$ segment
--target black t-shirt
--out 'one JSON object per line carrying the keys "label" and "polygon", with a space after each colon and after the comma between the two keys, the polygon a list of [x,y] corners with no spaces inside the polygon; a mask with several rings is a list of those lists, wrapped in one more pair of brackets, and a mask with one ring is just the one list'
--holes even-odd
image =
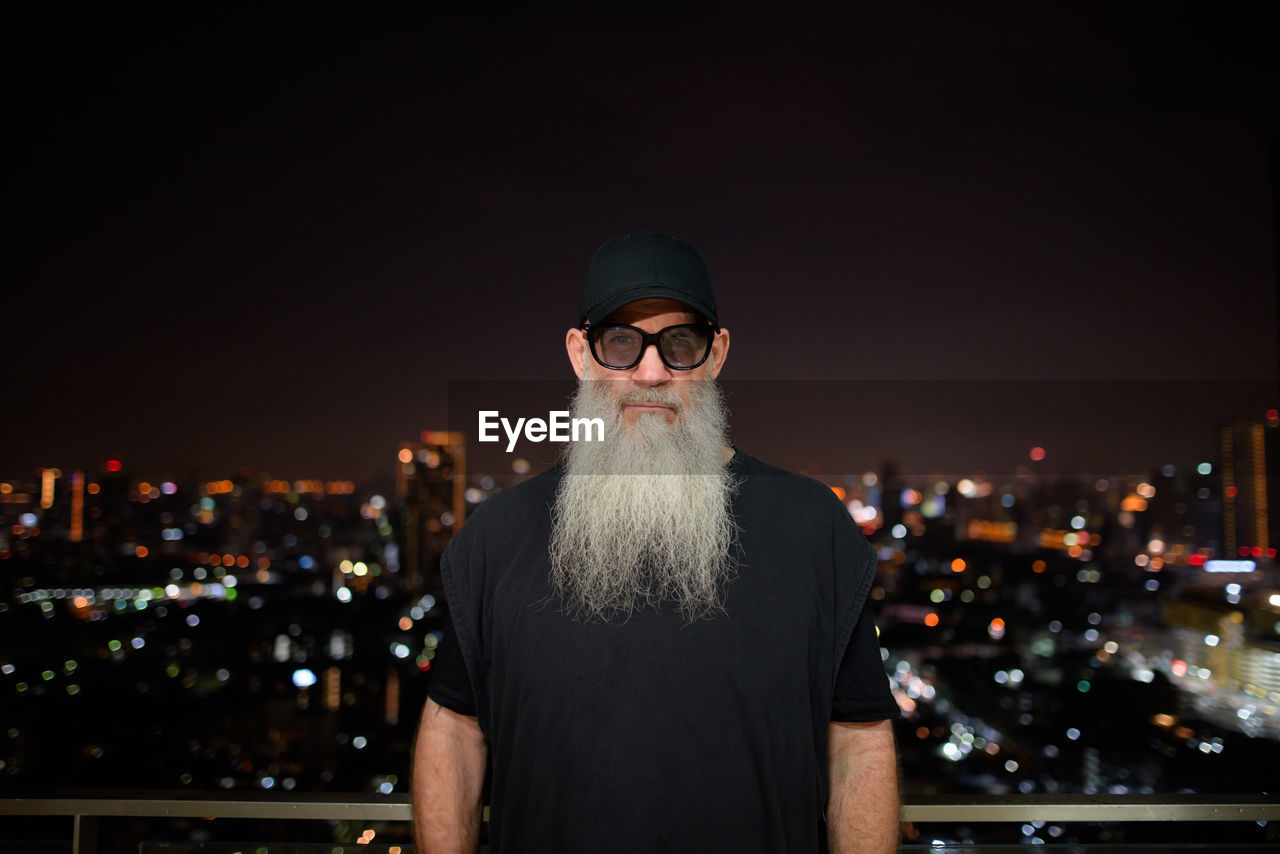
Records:
{"label": "black t-shirt", "polygon": [[816,481],[766,465],[738,451],[729,465],[739,482],[732,508],[740,528],[738,573],[726,587],[725,614],[689,624],[673,607],[646,608],[620,624],[582,623],[563,614],[548,584],[547,541],[561,466],[497,494],[478,507],[449,545],[441,562],[454,633],[443,641],[429,689],[432,700],[459,713],[477,716],[488,740],[492,769],[490,839],[494,852],[657,852],[661,851],[816,852],[826,848],[822,816],[827,794],[826,738],[829,721],[873,721],[897,717],[866,600],[876,565],[874,551],[830,490]]}

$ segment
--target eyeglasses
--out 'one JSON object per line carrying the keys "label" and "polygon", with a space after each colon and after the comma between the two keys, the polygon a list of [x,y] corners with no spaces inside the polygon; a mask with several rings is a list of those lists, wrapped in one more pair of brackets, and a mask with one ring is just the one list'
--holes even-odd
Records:
{"label": "eyeglasses", "polygon": [[699,367],[709,356],[716,328],[708,324],[684,324],[667,327],[655,333],[648,333],[634,326],[614,324],[610,325],[584,327],[592,354],[599,364],[612,370],[629,370],[639,364],[649,344],[656,345],[661,361],[671,370],[686,371]]}

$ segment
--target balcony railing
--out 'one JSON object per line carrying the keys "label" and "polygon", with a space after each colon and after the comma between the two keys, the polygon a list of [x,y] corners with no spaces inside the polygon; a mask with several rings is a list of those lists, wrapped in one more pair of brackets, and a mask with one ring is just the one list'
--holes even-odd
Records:
{"label": "balcony railing", "polygon": [[[50,816],[71,818],[71,850],[76,854],[95,854],[99,849],[98,819],[113,817],[172,819],[187,818],[319,821],[346,820],[377,822],[411,822],[412,814],[408,794],[382,796],[305,794],[285,796],[264,793],[251,797],[220,797],[210,793],[164,793],[159,796],[83,796],[0,799],[0,816]],[[1155,794],[1151,795],[1071,795],[950,796],[912,797],[902,806],[902,821],[913,823],[963,824],[1052,822],[1067,823],[1204,822],[1280,822],[1280,795]],[[1106,845],[1067,845],[1072,850],[1119,850]],[[981,846],[966,850],[1005,849],[1001,846]],[[0,843],[3,839],[3,821],[0,821]],[[943,850],[961,850],[954,845]]]}

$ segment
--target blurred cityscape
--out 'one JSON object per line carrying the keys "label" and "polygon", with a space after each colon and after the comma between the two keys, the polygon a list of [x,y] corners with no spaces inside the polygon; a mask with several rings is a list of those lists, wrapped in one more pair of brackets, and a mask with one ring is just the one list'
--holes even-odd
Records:
{"label": "blurred cityscape", "polygon": [[[0,787],[6,795],[97,788],[404,793],[416,721],[447,616],[438,570],[439,553],[472,508],[500,489],[534,474],[522,459],[503,473],[468,472],[462,434],[426,431],[388,455],[385,481],[283,480],[245,470],[215,481],[131,471],[127,460],[108,459],[94,472],[46,468],[0,480]],[[875,471],[827,479],[881,556],[873,597],[889,677],[903,714],[897,725],[907,793],[1043,793],[1262,792],[1273,786],[1280,753],[1280,586],[1276,558],[1280,416],[1273,408],[1257,419],[1228,422],[1190,465],[1135,460],[1135,474],[1078,477],[1045,474],[1034,465],[1044,450],[1030,449],[1027,466],[1007,476],[933,477],[903,473],[890,461]],[[1064,828],[1041,823],[1020,828],[1026,841],[1063,841]]]}

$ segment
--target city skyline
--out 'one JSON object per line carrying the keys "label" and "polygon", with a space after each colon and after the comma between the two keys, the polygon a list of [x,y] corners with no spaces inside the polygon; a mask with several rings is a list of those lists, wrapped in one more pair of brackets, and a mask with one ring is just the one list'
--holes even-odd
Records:
{"label": "city skyline", "polygon": [[[0,604],[0,689],[11,726],[0,738],[0,781],[15,791],[79,786],[168,788],[186,792],[349,791],[394,795],[405,790],[413,726],[448,617],[440,593],[437,556],[464,513],[503,486],[464,468],[460,435],[435,432],[398,448],[395,489],[375,495],[351,482],[244,477],[199,483],[140,482],[123,468],[79,479],[47,473],[25,494],[0,481],[0,552],[8,593]],[[1256,502],[1232,501],[1234,489],[1276,506],[1274,460],[1280,416],[1222,432],[1230,464],[1084,482],[1025,472],[1014,479],[906,480],[890,468],[828,483],[877,550],[878,567],[871,591],[888,679],[903,715],[896,723],[908,795],[960,792],[1063,795],[1265,791],[1280,744],[1280,601],[1273,535]],[[1062,821],[1022,827],[1026,840],[1087,841],[1096,829]],[[933,830],[931,838],[986,838],[999,830],[961,826]],[[1271,841],[1275,830],[1246,824],[1232,831]],[[1232,535],[1245,552],[1229,553]]]}

